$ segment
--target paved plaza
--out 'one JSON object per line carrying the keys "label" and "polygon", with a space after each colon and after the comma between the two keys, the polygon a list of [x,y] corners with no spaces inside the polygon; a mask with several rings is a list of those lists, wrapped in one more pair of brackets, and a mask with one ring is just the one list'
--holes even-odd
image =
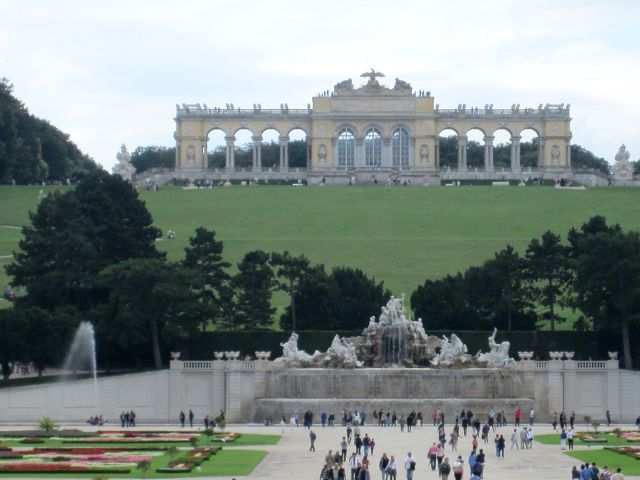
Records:
{"label": "paved plaza", "polygon": [[[316,425],[313,429],[317,435],[316,452],[308,452],[309,446],[308,430],[302,427],[294,428],[286,427],[282,440],[277,445],[266,448],[270,453],[248,479],[307,479],[318,480],[324,458],[330,449],[335,452],[346,429],[342,427],[326,428]],[[570,479],[572,465],[581,466],[578,461],[562,453],[559,445],[544,445],[534,441],[533,450],[510,450],[510,438],[513,426],[495,430],[507,439],[504,459],[496,459],[493,441],[494,433],[490,433],[487,445],[480,442],[479,448],[485,449],[486,460],[484,480],[510,480],[517,479],[562,480]],[[428,466],[427,449],[438,439],[436,427],[426,425],[420,428],[414,428],[411,433],[401,432],[399,427],[389,428],[370,426],[361,427],[361,435],[366,433],[376,441],[375,451],[371,461],[371,480],[381,480],[378,463],[382,453],[394,454],[399,463],[398,480],[406,480],[406,475],[402,468],[407,452],[411,451],[418,461],[413,479],[418,480],[439,478]],[[458,444],[458,452],[452,452],[447,444],[444,452],[451,462],[459,453],[465,461],[465,479],[469,479],[467,460],[471,450],[471,434],[469,429],[467,438],[461,437]],[[230,426],[230,430],[255,433],[280,433],[281,427],[264,427]],[[553,433],[551,425],[533,425],[534,435]],[[354,451],[353,442],[349,447],[348,456]],[[640,479],[626,474],[625,478]],[[451,424],[446,430],[448,435],[451,430]],[[591,447],[576,447],[576,449],[588,449]],[[634,429],[629,424],[625,429]],[[584,430],[578,425],[578,431]],[[453,473],[448,478],[453,479]]]}

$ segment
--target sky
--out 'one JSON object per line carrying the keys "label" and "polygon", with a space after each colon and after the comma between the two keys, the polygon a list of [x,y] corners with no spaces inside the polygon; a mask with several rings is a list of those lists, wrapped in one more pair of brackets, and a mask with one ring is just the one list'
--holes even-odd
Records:
{"label": "sky", "polygon": [[415,90],[429,90],[443,109],[459,105],[506,108],[517,102],[523,108],[549,103],[571,103],[573,141],[611,162],[620,145],[625,142],[633,160],[640,158],[640,1],[562,0],[515,1],[511,0],[324,1],[112,0],[107,2],[48,0],[3,0],[0,6],[0,75],[14,84],[14,94],[38,117],[45,118],[66,133],[80,148],[109,170],[122,143],[132,150],[139,146],[174,146],[176,103],[205,103],[210,107],[233,103],[236,107],[251,108],[254,102],[271,109],[287,102],[290,108],[306,108],[313,96],[350,77],[357,86],[365,81],[358,76],[372,67],[387,74],[382,83],[392,87],[395,77],[408,81]]}

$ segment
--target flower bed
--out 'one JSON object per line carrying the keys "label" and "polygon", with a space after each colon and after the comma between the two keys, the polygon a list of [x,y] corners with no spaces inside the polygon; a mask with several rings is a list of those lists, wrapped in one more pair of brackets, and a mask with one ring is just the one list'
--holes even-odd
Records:
{"label": "flower bed", "polygon": [[241,434],[233,432],[229,432],[231,433],[223,433],[219,434],[215,437],[214,441],[217,441],[225,443],[233,442],[234,441],[241,436]]}
{"label": "flower bed", "polygon": [[62,443],[156,443],[188,443],[193,436],[197,436],[197,433],[150,432],[134,431],[126,431],[122,432],[118,431],[97,432],[99,436],[90,437],[64,438]]}
{"label": "flower bed", "polygon": [[620,437],[628,441],[629,442],[640,442],[640,432],[632,432],[626,431],[628,432],[623,432]]}
{"label": "flower bed", "polygon": [[582,442],[587,443],[607,443],[608,439],[601,437],[596,434],[592,434],[584,432],[579,432],[575,434],[576,438],[580,439]]}
{"label": "flower bed", "polygon": [[621,447],[605,447],[608,449],[631,457],[640,460],[640,447],[632,446],[623,446]]}
{"label": "flower bed", "polygon": [[209,459],[213,455],[219,451],[220,447],[213,447],[209,448],[200,448],[188,451],[185,455],[180,456],[171,462],[170,466],[156,469],[156,472],[161,473],[189,473],[194,468],[200,465],[204,461]]}

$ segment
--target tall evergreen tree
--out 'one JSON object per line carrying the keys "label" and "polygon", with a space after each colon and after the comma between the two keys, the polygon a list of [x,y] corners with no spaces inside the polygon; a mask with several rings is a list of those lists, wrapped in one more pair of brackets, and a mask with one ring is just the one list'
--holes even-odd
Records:
{"label": "tall evergreen tree", "polygon": [[296,257],[291,256],[287,250],[282,253],[273,252],[271,255],[271,265],[276,268],[277,277],[283,279],[276,284],[279,289],[284,291],[289,294],[290,300],[290,307],[292,323],[292,331],[296,331],[296,297],[299,284],[309,267],[309,260],[303,255]]}
{"label": "tall evergreen tree", "polygon": [[272,321],[272,316],[276,309],[271,306],[272,291],[274,284],[274,274],[269,264],[270,254],[260,250],[248,252],[238,266],[238,272],[233,278],[233,285],[236,292],[236,321],[239,328],[250,330],[269,327]]}

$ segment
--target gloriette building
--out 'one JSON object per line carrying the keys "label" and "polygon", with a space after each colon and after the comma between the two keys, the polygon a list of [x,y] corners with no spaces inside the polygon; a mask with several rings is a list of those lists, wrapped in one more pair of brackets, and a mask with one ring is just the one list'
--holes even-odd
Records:
{"label": "gloriette building", "polygon": [[[229,103],[223,108],[213,108],[198,104],[177,105],[176,120],[176,171],[181,176],[220,178],[246,178],[248,174],[257,177],[267,173],[273,178],[306,178],[338,183],[345,182],[355,177],[358,181],[366,181],[377,175],[381,180],[387,176],[409,179],[418,184],[439,183],[440,177],[496,179],[519,178],[525,174],[550,178],[569,174],[571,169],[570,146],[571,135],[569,105],[548,103],[534,108],[523,108],[515,104],[503,110],[486,104],[483,108],[460,105],[455,108],[440,108],[429,91],[415,91],[409,83],[396,78],[393,86],[385,86],[378,79],[384,75],[373,70],[360,75],[368,80],[358,87],[350,79],[339,82],[332,88],[315,96],[307,108],[294,109],[283,103],[278,109],[263,109],[259,103],[248,109],[238,108]],[[288,149],[289,133],[296,128],[305,132],[308,146],[306,169],[290,170]],[[214,129],[224,132],[226,151],[224,168],[208,169],[208,136]],[[252,133],[252,167],[236,167],[234,155],[235,133],[245,128]],[[538,136],[538,152],[537,167],[522,168],[520,160],[520,143],[523,130],[533,130]],[[440,133],[450,129],[458,136],[456,168],[441,167],[439,145]],[[478,129],[484,136],[484,166],[471,168],[467,163],[467,132]],[[511,142],[510,167],[497,169],[494,165],[494,134],[501,129],[509,133]],[[261,154],[264,132],[271,129],[278,131],[280,150],[279,163],[269,167],[263,166]]]}

